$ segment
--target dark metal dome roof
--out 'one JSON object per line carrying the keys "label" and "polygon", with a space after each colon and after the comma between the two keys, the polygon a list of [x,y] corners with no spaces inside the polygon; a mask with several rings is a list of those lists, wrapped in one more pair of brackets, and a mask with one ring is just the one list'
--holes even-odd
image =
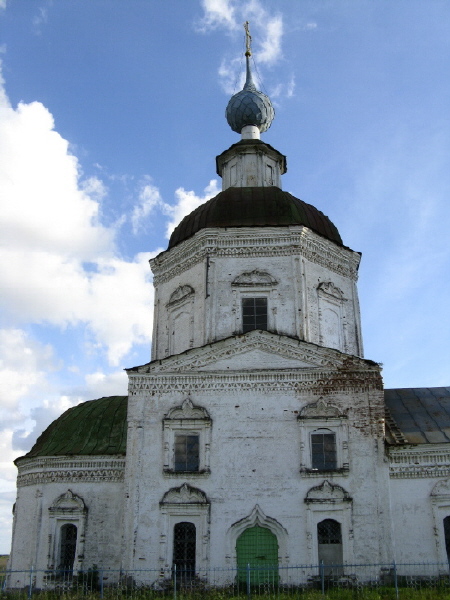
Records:
{"label": "dark metal dome roof", "polygon": [[342,240],[336,227],[325,215],[313,206],[308,204],[277,187],[230,187],[196,209],[182,220],[172,233],[169,243],[169,249],[189,238],[202,229],[206,228],[249,227],[276,227],[302,225],[307,227],[337,244],[342,245]]}
{"label": "dark metal dome roof", "polygon": [[127,425],[127,396],[113,396],[85,402],[67,410],[57,419],[40,435],[30,452],[21,458],[28,458],[42,456],[78,455],[125,455],[126,451]]}

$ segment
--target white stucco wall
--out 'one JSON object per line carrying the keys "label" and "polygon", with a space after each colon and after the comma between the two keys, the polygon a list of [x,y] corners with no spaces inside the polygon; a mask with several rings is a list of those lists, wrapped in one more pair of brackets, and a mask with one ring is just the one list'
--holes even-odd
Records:
{"label": "white stucco wall", "polygon": [[[189,240],[151,261],[155,279],[155,308],[152,359],[159,359],[193,347],[198,347],[242,332],[241,297],[264,296],[268,298],[268,329],[324,346],[333,347],[349,354],[363,356],[359,308],[356,286],[357,272],[360,256],[347,248],[340,247],[304,227],[284,228],[250,228],[202,230]],[[232,284],[244,273],[255,273],[255,282],[248,286]],[[262,279],[258,286],[258,273],[271,275],[275,283],[267,286]],[[177,293],[186,295],[175,303],[170,299]],[[193,291],[190,295],[186,293],[189,288]]]}

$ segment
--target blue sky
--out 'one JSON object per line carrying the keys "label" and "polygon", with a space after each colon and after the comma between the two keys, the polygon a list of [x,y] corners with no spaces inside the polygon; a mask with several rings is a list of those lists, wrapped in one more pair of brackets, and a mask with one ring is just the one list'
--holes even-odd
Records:
{"label": "blue sky", "polygon": [[227,126],[223,113],[230,95],[241,87],[243,70],[243,21],[250,21],[257,72],[262,90],[271,95],[277,117],[263,139],[288,156],[288,169],[282,187],[325,212],[338,227],[345,244],[362,254],[359,286],[366,357],[383,363],[386,387],[449,386],[450,210],[450,4],[445,0],[266,0],[0,0],[0,206],[0,553],[8,553],[16,472],[11,460],[29,450],[39,433],[65,409],[82,401],[106,395],[127,393],[124,369],[150,360],[153,291],[148,259],[166,247],[168,232],[184,215],[221,189],[215,170],[215,156],[240,138]]}

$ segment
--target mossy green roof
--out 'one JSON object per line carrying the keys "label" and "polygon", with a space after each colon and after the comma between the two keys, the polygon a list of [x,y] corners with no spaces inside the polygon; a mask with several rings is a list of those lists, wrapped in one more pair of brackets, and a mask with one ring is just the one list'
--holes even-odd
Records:
{"label": "mossy green roof", "polygon": [[37,440],[31,451],[26,454],[24,458],[43,456],[80,455],[125,455],[126,451],[127,421],[127,396],[111,396],[85,402],[67,410],[46,429]]}

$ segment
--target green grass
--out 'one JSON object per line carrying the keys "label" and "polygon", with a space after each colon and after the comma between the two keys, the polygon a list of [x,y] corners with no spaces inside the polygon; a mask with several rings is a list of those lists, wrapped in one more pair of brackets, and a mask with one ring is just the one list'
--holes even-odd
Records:
{"label": "green grass", "polygon": [[[414,589],[410,588],[399,588],[398,596],[396,596],[395,588],[388,587],[349,589],[333,589],[326,591],[324,595],[318,590],[301,589],[278,593],[274,591],[265,593],[255,590],[251,595],[251,600],[450,600],[450,588],[445,586],[433,588]],[[144,587],[140,588],[132,587],[105,587],[103,596],[104,600],[174,600],[174,591],[168,589],[165,593]],[[176,594],[176,600],[249,600],[244,589],[240,594],[236,593],[236,588],[227,588],[212,590],[178,590]],[[54,590],[39,591],[33,592],[31,597],[37,600],[100,600],[100,592],[88,592],[85,587],[80,586],[77,590],[70,591]],[[27,590],[13,590],[6,592],[0,592],[0,600],[28,600],[29,596]]]}
{"label": "green grass", "polygon": [[7,562],[9,557],[8,555],[0,555],[0,571],[6,569]]}

